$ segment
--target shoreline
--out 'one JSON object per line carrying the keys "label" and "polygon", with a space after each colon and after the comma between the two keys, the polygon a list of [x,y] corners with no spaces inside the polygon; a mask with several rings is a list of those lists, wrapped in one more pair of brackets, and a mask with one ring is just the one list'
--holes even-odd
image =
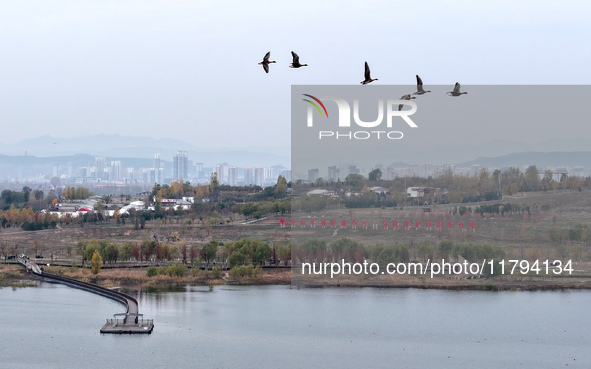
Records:
{"label": "shoreline", "polygon": [[[163,275],[148,277],[145,270],[113,269],[106,269],[95,275],[91,274],[89,270],[82,268],[51,267],[49,272],[92,283],[109,288],[121,288],[130,290],[159,289],[172,289],[186,285],[215,287],[224,285],[233,286],[241,285],[246,286],[267,285],[290,286],[290,288],[360,288],[364,287],[377,288],[404,288],[429,289],[455,291],[542,291],[591,290],[591,279],[576,277],[559,278],[555,281],[541,280],[526,276],[519,280],[499,278],[485,278],[469,280],[461,279],[454,279],[445,276],[428,280],[418,277],[410,277],[386,280],[369,280],[361,278],[344,278],[339,280],[318,278],[314,279],[309,278],[292,280],[291,269],[267,269],[258,277],[245,277],[238,279],[230,279],[227,272],[222,273],[221,278],[211,278],[206,272],[184,277],[174,277]],[[31,281],[39,281],[39,279],[29,274],[22,267],[15,265],[1,265],[0,270],[0,287],[9,287],[18,288],[35,286]]]}

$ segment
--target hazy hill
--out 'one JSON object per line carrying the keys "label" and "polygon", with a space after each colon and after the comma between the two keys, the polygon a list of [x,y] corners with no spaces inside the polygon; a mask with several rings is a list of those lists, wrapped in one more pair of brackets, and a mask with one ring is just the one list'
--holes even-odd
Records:
{"label": "hazy hill", "polygon": [[540,169],[550,168],[565,167],[573,168],[576,167],[583,167],[586,174],[589,173],[589,168],[591,168],[591,151],[578,151],[574,152],[525,152],[517,153],[496,157],[480,157],[476,159],[462,163],[456,165],[460,167],[469,167],[473,165],[477,165],[488,168],[506,168],[511,166],[520,167],[535,165]]}
{"label": "hazy hill", "polygon": [[[81,154],[92,156],[94,162],[94,156],[105,156],[108,160],[139,159],[153,159],[154,154],[160,154],[161,159],[165,161],[172,161],[172,157],[179,151],[187,151],[190,159],[195,163],[200,162],[207,166],[214,166],[225,162],[237,166],[263,166],[282,165],[286,167],[290,167],[290,147],[268,147],[224,148],[221,144],[219,148],[203,148],[175,139],[158,139],[147,137],[137,137],[123,136],[116,134],[110,135],[103,134],[76,138],[59,138],[48,135],[36,138],[24,140],[18,143],[7,145],[3,145],[0,149],[0,154],[22,157],[28,157],[47,158],[54,162],[56,157],[69,157]],[[32,159],[24,159],[23,164]]]}
{"label": "hazy hill", "polygon": [[[104,156],[107,163],[111,161],[121,161],[122,167],[149,168],[154,166],[154,154],[159,154],[167,172],[172,170],[172,157],[180,150],[188,152],[189,160],[195,163],[203,163],[205,169],[224,163],[239,167],[258,166],[267,167],[278,166],[291,168],[291,147],[203,148],[175,139],[158,139],[147,137],[134,137],[102,134],[77,138],[59,138],[48,135],[0,147],[0,178],[45,178],[52,175],[52,169],[56,164],[62,173],[67,166],[71,166],[74,171],[79,167],[94,167],[96,156]],[[467,144],[460,149],[446,146],[415,148],[409,158],[395,163],[383,163],[397,167],[412,167],[424,163],[430,163],[433,167],[452,162],[457,168],[477,166],[487,168],[506,168],[512,166],[523,168],[535,164],[539,169],[565,167],[571,170],[576,167],[583,167],[583,173],[588,176],[591,165],[591,151],[580,150],[576,151],[556,150],[561,147],[568,147],[572,150],[585,146],[583,138],[567,142],[561,141],[536,144],[537,151],[516,141],[508,140],[479,145]]]}

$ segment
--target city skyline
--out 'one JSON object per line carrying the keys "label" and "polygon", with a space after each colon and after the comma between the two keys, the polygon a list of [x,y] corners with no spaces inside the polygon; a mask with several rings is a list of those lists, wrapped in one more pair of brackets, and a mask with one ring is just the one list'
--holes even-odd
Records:
{"label": "city skyline", "polygon": [[[151,186],[155,183],[164,184],[183,181],[198,184],[209,183],[211,175],[216,172],[219,183],[232,186],[254,185],[263,187],[274,185],[279,174],[291,181],[291,168],[276,166],[239,166],[226,162],[213,166],[205,166],[200,162],[194,162],[185,151],[179,151],[168,162],[158,153],[147,159],[130,161],[123,159],[96,156],[87,158],[86,163],[76,165],[70,161],[60,163],[49,161],[44,170],[37,167],[36,176],[23,175],[25,167],[19,166],[18,177],[5,177],[6,169],[0,170],[0,181],[6,184],[30,183],[34,185],[53,184],[56,177],[62,185],[138,185]],[[516,168],[524,172],[530,166],[535,165],[542,174],[549,170],[555,173],[583,177],[591,175],[591,166],[580,164],[582,158],[591,159],[591,151],[581,152],[522,153],[484,160],[474,160],[461,163],[451,163],[437,164],[426,162],[411,164],[402,162],[392,163],[376,162],[369,166],[337,161],[325,167],[307,168],[307,177],[294,179],[320,183],[327,182],[344,181],[349,174],[359,174],[367,178],[374,169],[381,169],[381,179],[388,180],[405,177],[436,178],[443,174],[450,172],[455,175],[466,176],[477,176],[483,169],[490,173],[496,170],[506,171],[510,168]],[[180,156],[187,162],[187,175],[182,178],[176,178],[174,161]]]}
{"label": "city skyline", "polygon": [[[173,182],[190,182],[196,184],[209,183],[212,174],[216,172],[219,183],[233,186],[242,185],[254,185],[263,187],[275,184],[280,174],[289,179],[291,176],[290,169],[279,166],[268,167],[260,166],[250,166],[244,167],[232,165],[225,163],[210,167],[204,167],[202,162],[194,163],[186,151],[178,151],[171,161],[164,161],[159,153],[154,154],[152,159],[153,163],[152,167],[138,166],[129,166],[125,161],[119,160],[107,161],[107,157],[94,157],[94,165],[74,167],[71,162],[66,165],[52,164],[50,168],[52,177],[58,178],[65,184],[84,184],[88,185],[105,184],[142,184],[146,185],[161,184],[169,184]],[[23,181],[51,182],[52,178],[47,175],[42,178],[21,178],[16,180]],[[0,180],[15,180],[7,178],[0,178]],[[109,162],[109,167],[105,164]]]}

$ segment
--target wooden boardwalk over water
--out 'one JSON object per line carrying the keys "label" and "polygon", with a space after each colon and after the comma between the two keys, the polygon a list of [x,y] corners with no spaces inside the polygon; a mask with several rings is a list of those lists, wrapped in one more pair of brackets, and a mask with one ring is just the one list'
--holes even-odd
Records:
{"label": "wooden boardwalk over water", "polygon": [[100,331],[102,333],[129,334],[148,334],[152,332],[154,325],[152,319],[144,319],[142,314],[139,314],[139,309],[137,300],[133,297],[123,293],[92,284],[65,277],[52,274],[46,273],[35,263],[25,258],[18,258],[17,260],[26,267],[29,272],[45,280],[52,282],[62,283],[71,287],[77,288],[116,300],[126,306],[126,313],[115,314],[112,319],[107,319],[106,323]]}

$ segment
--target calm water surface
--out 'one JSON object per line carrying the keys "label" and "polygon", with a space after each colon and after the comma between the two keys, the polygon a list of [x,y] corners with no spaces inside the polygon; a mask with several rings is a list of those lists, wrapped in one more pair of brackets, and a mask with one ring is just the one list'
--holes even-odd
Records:
{"label": "calm water surface", "polygon": [[99,331],[106,318],[123,311],[122,305],[97,295],[59,285],[42,283],[40,287],[19,289],[0,288],[0,368],[105,368],[123,365],[127,368],[150,368],[183,367],[206,368],[498,368],[522,367],[527,368],[591,368],[591,291],[555,292],[490,292],[360,288],[306,289],[297,290],[282,286],[217,287],[212,293],[205,287],[190,287],[178,292],[144,293],[138,295],[141,313],[155,321],[155,329],[152,335],[101,335]]}

